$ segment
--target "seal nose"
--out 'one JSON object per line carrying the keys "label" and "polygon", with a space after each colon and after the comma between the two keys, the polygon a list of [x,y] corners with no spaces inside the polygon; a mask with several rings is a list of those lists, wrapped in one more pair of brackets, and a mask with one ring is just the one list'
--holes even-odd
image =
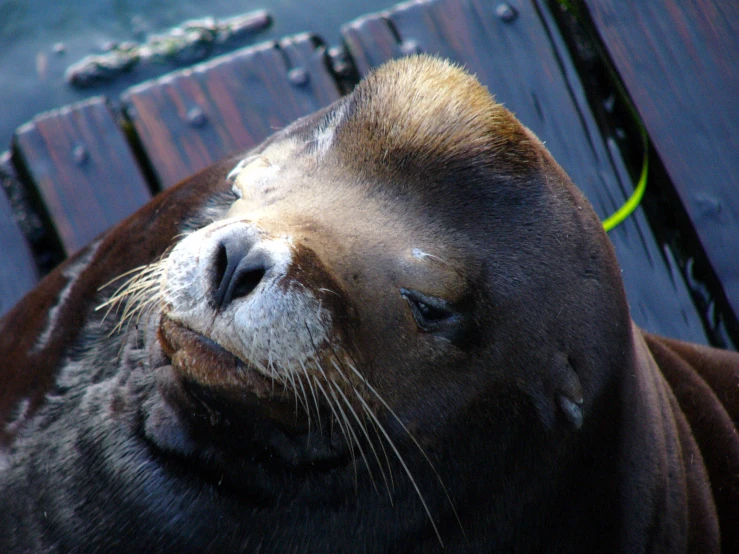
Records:
{"label": "seal nose", "polygon": [[259,249],[255,249],[253,241],[237,236],[231,235],[221,239],[216,248],[214,280],[214,300],[217,308],[225,308],[236,299],[248,296],[260,283],[269,267],[266,253]]}

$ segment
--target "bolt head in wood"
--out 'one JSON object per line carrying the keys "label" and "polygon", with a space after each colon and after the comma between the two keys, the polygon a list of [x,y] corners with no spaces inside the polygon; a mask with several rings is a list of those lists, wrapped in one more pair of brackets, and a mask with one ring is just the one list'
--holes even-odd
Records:
{"label": "bolt head in wood", "polygon": [[309,75],[305,69],[301,67],[297,67],[292,69],[288,73],[288,78],[291,83],[297,86],[303,86],[307,84],[309,80]]}
{"label": "bolt head in wood", "polygon": [[510,4],[506,3],[500,3],[496,8],[495,12],[497,17],[507,24],[513,21],[517,18],[517,11]]}
{"label": "bolt head in wood", "polygon": [[207,122],[207,116],[200,107],[192,107],[187,113],[186,119],[189,124],[194,127],[200,127],[204,126]]}
{"label": "bolt head in wood", "polygon": [[80,166],[84,165],[88,161],[89,156],[88,152],[85,146],[81,144],[77,144],[72,151],[72,157],[75,165]]}
{"label": "bolt head in wood", "polygon": [[422,53],[422,50],[420,46],[417,41],[413,40],[408,40],[402,42],[399,47],[401,52],[405,55],[413,55]]}

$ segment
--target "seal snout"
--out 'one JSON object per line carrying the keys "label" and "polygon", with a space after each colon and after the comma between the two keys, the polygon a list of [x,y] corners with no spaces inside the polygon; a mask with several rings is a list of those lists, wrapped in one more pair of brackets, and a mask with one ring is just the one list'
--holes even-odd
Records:
{"label": "seal snout", "polygon": [[234,217],[211,224],[185,237],[172,251],[163,263],[161,293],[163,309],[159,337],[175,368],[201,384],[226,384],[252,391],[253,373],[287,386],[296,383],[296,376],[315,371],[333,337],[333,299],[325,299],[321,287],[329,287],[335,296],[337,287],[320,277],[325,274],[312,264],[310,256],[300,254],[303,250],[292,236],[274,233],[253,222]]}
{"label": "seal snout", "polygon": [[213,292],[213,299],[218,310],[227,307],[233,300],[245,297],[252,293],[263,279],[266,273],[275,264],[269,253],[261,249],[254,248],[255,242],[249,237],[245,237],[238,234],[229,234],[220,239],[215,248],[216,253],[214,261]]}

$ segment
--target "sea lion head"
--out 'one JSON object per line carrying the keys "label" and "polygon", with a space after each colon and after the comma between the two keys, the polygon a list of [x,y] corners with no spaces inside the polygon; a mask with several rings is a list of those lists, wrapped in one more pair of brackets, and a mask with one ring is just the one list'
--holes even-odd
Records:
{"label": "sea lion head", "polygon": [[[617,369],[628,364],[631,325],[617,262],[596,214],[540,142],[473,77],[448,62],[424,56],[394,61],[376,70],[341,101],[282,130],[223,172],[231,189],[210,223],[179,236],[163,258],[147,267],[123,293],[134,310],[146,311],[155,329],[148,342],[162,400],[149,400],[141,410],[145,440],[202,477],[245,487],[250,498],[303,498],[307,481],[327,490],[346,489],[366,511],[376,504],[392,514],[412,505],[405,525],[425,529],[433,537],[475,532],[488,524],[502,530],[535,502],[552,509],[535,491],[548,490],[548,471],[566,471],[575,456],[577,436],[595,432],[600,406]],[[243,477],[261,463],[259,485]]]}

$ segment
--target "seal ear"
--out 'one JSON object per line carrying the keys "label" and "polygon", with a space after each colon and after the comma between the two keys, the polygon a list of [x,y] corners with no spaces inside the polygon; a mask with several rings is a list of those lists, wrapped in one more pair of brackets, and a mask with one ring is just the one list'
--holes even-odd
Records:
{"label": "seal ear", "polygon": [[548,366],[548,371],[542,374],[534,392],[530,391],[530,395],[542,421],[548,429],[552,429],[557,422],[556,413],[559,409],[567,421],[576,429],[580,429],[583,423],[583,413],[582,409],[583,399],[581,382],[568,356],[561,351],[551,356]]}
{"label": "seal ear", "polygon": [[561,353],[553,358],[554,366],[552,369],[552,374],[555,386],[555,392],[557,403],[567,420],[577,429],[581,428],[583,421],[582,403],[584,402],[581,382],[568,357],[565,354]]}

